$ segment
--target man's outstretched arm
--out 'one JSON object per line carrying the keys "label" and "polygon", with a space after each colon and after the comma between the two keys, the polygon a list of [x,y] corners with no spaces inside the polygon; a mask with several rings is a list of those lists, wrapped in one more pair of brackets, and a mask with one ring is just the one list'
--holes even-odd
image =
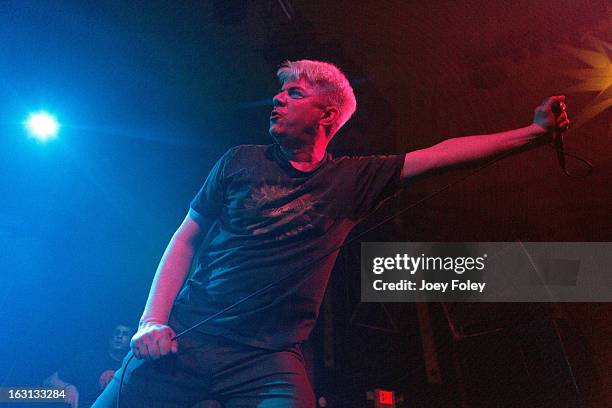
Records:
{"label": "man's outstretched arm", "polygon": [[[438,170],[442,170],[456,166],[474,163],[484,160],[520,147],[536,139],[542,139],[543,143],[547,140],[543,138],[557,128],[566,129],[569,125],[569,120],[564,108],[565,96],[553,96],[544,101],[535,111],[533,123],[526,127],[493,134],[452,138],[428,148],[406,153],[401,176],[404,181]],[[556,116],[552,109],[555,104],[561,104],[562,112]]]}
{"label": "man's outstretched arm", "polygon": [[138,329],[131,341],[131,346],[136,357],[147,359],[157,359],[171,352],[178,352],[177,341],[170,341],[175,335],[174,331],[167,325],[168,320],[174,301],[190,270],[193,258],[201,242],[203,228],[192,217],[191,212],[186,217],[171,239],[163,255],[155,275]]}

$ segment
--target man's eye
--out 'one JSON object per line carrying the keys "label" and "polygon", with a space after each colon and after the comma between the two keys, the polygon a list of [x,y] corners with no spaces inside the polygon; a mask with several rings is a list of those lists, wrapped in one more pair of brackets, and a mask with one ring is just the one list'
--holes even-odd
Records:
{"label": "man's eye", "polygon": [[289,91],[289,95],[292,97],[301,97],[304,96],[300,93],[302,92],[296,91]]}

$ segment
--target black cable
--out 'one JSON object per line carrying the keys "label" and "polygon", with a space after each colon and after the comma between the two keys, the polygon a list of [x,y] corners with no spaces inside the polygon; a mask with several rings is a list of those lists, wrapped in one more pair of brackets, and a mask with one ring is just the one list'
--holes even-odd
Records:
{"label": "black cable", "polygon": [[570,157],[578,161],[583,163],[586,167],[586,172],[581,175],[575,173],[571,173],[568,171],[566,166],[562,166],[562,170],[565,175],[571,178],[585,178],[591,175],[595,166],[588,160],[575,154],[569,153],[564,148],[562,149],[552,144],[548,146],[564,156]]}
{"label": "black cable", "polygon": [[122,388],[125,373],[132,359],[134,358],[135,354],[130,350],[127,354],[132,353],[132,354],[128,359],[126,362],[121,375],[119,385],[117,396],[116,407],[120,408],[121,404],[120,403]]}
{"label": "black cable", "polygon": [[[173,341],[210,321],[252,298],[267,291],[281,283],[295,276],[312,265],[317,263],[368,233],[378,228],[384,224],[457,185],[497,162],[514,154],[527,149],[533,145],[543,143],[539,137],[525,144],[510,150],[485,163],[458,179],[446,185],[412,204],[398,211],[367,229],[347,240],[342,244],[296,270],[289,273],[279,280],[272,282],[221,310],[206,318],[189,328],[181,332],[170,340]],[[120,399],[124,375],[127,368],[134,355],[133,353],[126,363],[121,376],[117,398],[117,408],[120,408]],[[316,269],[305,275],[297,284],[293,286],[292,290],[296,290],[313,275]],[[576,156],[563,152],[563,153],[582,161],[589,165],[591,170],[593,166],[587,161]],[[374,210],[363,219],[370,217],[377,210]]]}

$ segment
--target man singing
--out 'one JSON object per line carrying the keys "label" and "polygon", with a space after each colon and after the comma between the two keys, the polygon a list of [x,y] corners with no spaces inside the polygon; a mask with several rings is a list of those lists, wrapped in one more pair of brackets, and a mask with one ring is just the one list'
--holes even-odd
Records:
{"label": "man singing", "polygon": [[[500,133],[450,139],[431,147],[402,155],[332,158],[325,148],[356,109],[355,95],[347,79],[336,66],[325,62],[302,60],[285,62],[277,72],[282,88],[274,97],[269,130],[274,142],[266,146],[249,145],[232,148],[219,159],[191,204],[188,214],[170,241],[155,275],[139,328],[131,343],[135,358],[119,371],[94,406],[111,407],[116,403],[121,373],[125,372],[120,400],[122,407],[189,407],[201,400],[215,399],[227,408],[264,407],[290,407],[311,408],[315,406],[312,390],[306,375],[300,345],[308,336],[315,323],[327,282],[340,246],[355,225],[414,178],[457,165],[475,163],[533,142],[533,146],[545,144],[555,130],[563,130],[569,126],[563,96],[551,97],[536,109],[533,123],[525,127]],[[175,341],[175,334],[222,310],[272,282],[279,284],[243,302]],[[193,257],[202,243],[204,247],[193,277],[185,282]],[[555,105],[560,107],[560,114],[552,112]],[[291,273],[291,279],[281,279]]]}

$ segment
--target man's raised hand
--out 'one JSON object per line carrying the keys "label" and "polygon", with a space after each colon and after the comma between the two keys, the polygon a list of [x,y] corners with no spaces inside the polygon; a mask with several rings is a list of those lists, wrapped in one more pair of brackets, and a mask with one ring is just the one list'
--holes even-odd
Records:
{"label": "man's raised hand", "polygon": [[546,99],[535,109],[533,123],[542,128],[543,132],[550,134],[556,130],[565,131],[569,127],[570,121],[567,115],[564,95],[553,96]]}

